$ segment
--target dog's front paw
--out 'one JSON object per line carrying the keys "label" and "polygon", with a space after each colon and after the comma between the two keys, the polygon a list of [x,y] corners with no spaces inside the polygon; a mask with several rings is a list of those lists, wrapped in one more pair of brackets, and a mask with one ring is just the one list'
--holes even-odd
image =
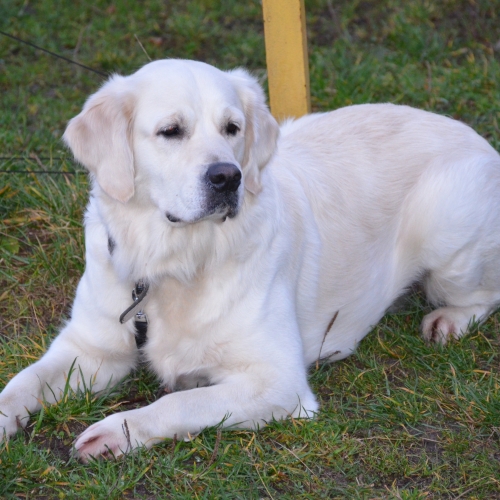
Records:
{"label": "dog's front paw", "polygon": [[7,440],[14,435],[20,430],[26,426],[29,418],[26,414],[26,410],[16,409],[15,406],[4,403],[0,397],[0,442]]}
{"label": "dog's front paw", "polygon": [[98,458],[104,458],[117,457],[130,451],[144,444],[139,435],[138,428],[135,423],[133,410],[112,415],[86,429],[77,439],[74,444],[74,453],[82,462],[87,463],[91,457]]}

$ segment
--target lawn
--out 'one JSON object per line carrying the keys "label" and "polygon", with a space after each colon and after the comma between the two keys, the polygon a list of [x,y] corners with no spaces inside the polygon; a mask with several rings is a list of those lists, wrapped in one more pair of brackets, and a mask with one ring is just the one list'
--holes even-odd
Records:
{"label": "lawn", "polygon": [[[433,498],[500,498],[500,312],[472,331],[470,335],[443,348],[425,344],[418,332],[422,316],[431,309],[417,291],[373,330],[353,356],[341,362],[313,367],[309,377],[322,405],[317,420],[277,422],[258,432],[209,429],[189,443],[169,441],[117,461],[95,461],[85,466],[71,458],[71,442],[82,429],[110,413],[146,404],[160,395],[160,386],[145,368],[140,368],[113,395],[67,394],[60,403],[35,414],[25,432],[0,446],[0,498],[227,498],[231,499],[362,498],[426,499]],[[0,34],[0,163],[0,386],[42,354],[69,312],[74,291],[84,267],[82,217],[87,195],[87,179],[60,141],[66,122],[79,111],[87,96],[104,81],[101,75],[51,56]],[[500,151],[500,0],[312,0],[306,2],[313,111],[323,111],[365,101],[404,103],[451,116],[471,125]],[[0,29],[102,72],[130,73],[151,59],[170,57],[200,59],[224,69],[247,66],[266,83],[265,56],[260,2],[253,0],[109,1],[3,0],[0,6]],[[63,171],[67,174],[31,173],[25,172]]]}

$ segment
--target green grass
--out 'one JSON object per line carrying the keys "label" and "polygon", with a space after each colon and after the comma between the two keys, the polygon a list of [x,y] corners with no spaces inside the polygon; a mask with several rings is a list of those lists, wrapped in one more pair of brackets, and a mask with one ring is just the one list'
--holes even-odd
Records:
{"label": "green grass", "polygon": [[[500,313],[465,338],[444,348],[426,345],[417,333],[419,324],[428,307],[422,297],[416,293],[400,312],[386,317],[362,343],[357,353],[344,361],[311,370],[311,382],[321,401],[322,411],[315,422],[293,421],[274,423],[259,432],[222,432],[212,428],[188,443],[171,441],[116,461],[96,461],[84,466],[70,457],[71,442],[84,427],[110,413],[145,404],[157,398],[158,384],[143,368],[131,376],[118,391],[108,397],[68,393],[61,402],[34,415],[26,432],[0,447],[0,497],[11,498],[364,498],[424,499],[431,498],[500,498]],[[500,16],[499,0],[379,0],[306,0],[313,109],[320,111],[355,103],[388,101],[413,105],[464,120],[500,150]],[[223,0],[116,2],[3,1],[0,7],[0,29],[29,40],[102,71],[128,73],[149,61],[137,39],[151,58],[180,57],[201,59],[223,68],[247,66],[265,81],[265,57],[260,3]],[[87,194],[87,179],[82,175],[0,174],[0,387],[43,352],[68,313],[76,284],[84,268],[82,218]],[[65,125],[102,81],[100,76],[51,57],[0,35],[0,157],[21,156],[30,159],[2,161],[2,170],[72,170],[76,168],[59,140]]]}

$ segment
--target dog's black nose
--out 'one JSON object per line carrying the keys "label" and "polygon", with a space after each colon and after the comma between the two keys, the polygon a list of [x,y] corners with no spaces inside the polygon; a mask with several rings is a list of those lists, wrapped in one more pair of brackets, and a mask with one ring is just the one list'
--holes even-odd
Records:
{"label": "dog's black nose", "polygon": [[211,164],[208,169],[206,175],[207,182],[209,186],[218,192],[233,192],[237,190],[241,181],[241,172],[234,164],[220,162],[218,163]]}

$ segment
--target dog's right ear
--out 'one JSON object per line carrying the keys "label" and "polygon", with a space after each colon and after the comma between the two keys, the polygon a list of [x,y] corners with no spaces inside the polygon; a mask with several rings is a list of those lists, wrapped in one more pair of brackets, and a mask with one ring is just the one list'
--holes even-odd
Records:
{"label": "dog's right ear", "polygon": [[89,97],[80,114],[71,119],[62,138],[72,151],[76,160],[85,166],[95,177],[97,182],[104,192],[114,199],[124,203],[128,201],[134,194],[134,161],[130,138],[134,104],[126,77],[115,75],[97,92]]}
{"label": "dog's right ear", "polygon": [[279,135],[279,126],[267,107],[264,93],[256,78],[250,75],[246,70],[236,69],[226,73],[236,85],[237,90],[243,103],[246,121],[245,142],[245,152],[242,165],[243,169],[245,188],[254,195],[259,193],[262,189],[261,180],[261,171],[269,161],[274,153]]}

